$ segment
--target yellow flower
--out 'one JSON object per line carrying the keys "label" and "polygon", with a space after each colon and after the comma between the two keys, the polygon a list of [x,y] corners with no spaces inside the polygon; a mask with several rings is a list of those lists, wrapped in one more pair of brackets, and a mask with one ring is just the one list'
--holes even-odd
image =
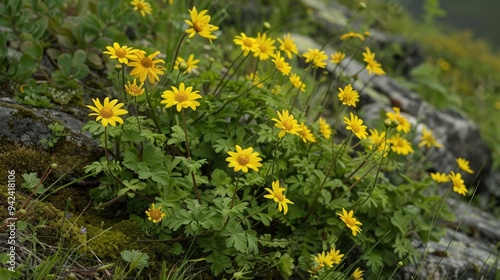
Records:
{"label": "yellow flower", "polygon": [[299,77],[296,73],[292,73],[289,78],[291,83],[292,83],[295,88],[300,88],[300,91],[305,92],[306,84],[303,82],[301,80],[300,75]]}
{"label": "yellow flower", "polygon": [[153,59],[161,52],[157,51],[150,55],[146,57],[143,51],[135,51],[135,57],[131,58],[132,62],[128,62],[128,66],[134,67],[130,74],[130,75],[138,78],[142,84],[146,79],[147,76],[152,84],[156,81],[159,81],[159,75],[164,75],[163,70],[164,70],[163,66],[156,66],[160,63],[166,63],[161,59]]}
{"label": "yellow flower", "polygon": [[212,32],[218,30],[220,27],[210,24],[209,22],[211,18],[210,16],[205,14],[209,11],[203,10],[199,14],[194,6],[192,10],[188,10],[190,14],[191,20],[184,20],[190,27],[185,32],[189,34],[189,38],[191,38],[198,34],[202,37],[209,39],[210,41],[217,38],[217,36],[213,35]]}
{"label": "yellow flower", "polygon": [[407,155],[414,152],[410,142],[409,142],[404,138],[399,135],[401,134],[397,134],[388,139],[388,142],[392,144],[390,149],[400,155]]}
{"label": "yellow flower", "polygon": [[115,42],[114,41],[113,46],[106,46],[106,49],[109,51],[105,51],[102,53],[110,55],[111,60],[112,59],[118,59],[119,63],[128,64],[128,59],[134,58],[134,52],[138,50],[134,50],[132,47],[122,46],[120,47],[119,43]]}
{"label": "yellow flower", "polygon": [[381,68],[381,64],[376,61],[375,58],[375,53],[371,53],[370,49],[367,47],[365,48],[366,52],[363,53],[364,61],[367,63],[366,68],[370,74],[374,73],[376,75],[384,75],[385,71]]}
{"label": "yellow flower", "polygon": [[134,6],[134,10],[139,11],[141,14],[143,18],[144,16],[145,18],[146,14],[151,14],[152,10],[151,5],[143,0],[134,0],[130,3]]}
{"label": "yellow flower", "polygon": [[240,45],[241,46],[241,50],[244,52],[244,56],[247,56],[252,50],[252,53],[257,46],[256,43],[256,39],[251,37],[247,37],[245,33],[241,33],[240,32],[241,36],[235,36],[235,38],[233,41],[236,45]]}
{"label": "yellow flower", "polygon": [[320,117],[319,120],[319,127],[320,131],[325,138],[328,139],[329,139],[332,134],[332,131],[329,124],[326,121],[326,120]]}
{"label": "yellow flower", "polygon": [[[370,149],[375,149],[379,152],[382,153],[384,150],[385,143],[386,139],[386,135],[385,131],[381,133],[379,133],[379,131],[375,129],[369,129],[370,135],[368,136],[368,140],[370,144],[368,145]],[[386,154],[384,154],[385,158]]]}
{"label": "yellow flower", "polygon": [[442,146],[441,144],[437,142],[435,138],[433,137],[432,132],[431,130],[427,130],[424,126],[422,129],[422,131],[421,142],[417,145],[420,146],[425,146],[428,148],[434,147],[439,148],[443,147]]}
{"label": "yellow flower", "polygon": [[279,38],[277,39],[280,44],[280,50],[284,51],[289,59],[292,59],[292,53],[294,54],[298,54],[298,50],[296,45],[294,41],[291,37],[291,35],[289,32],[288,34],[283,36],[283,40]]}
{"label": "yellow flower", "polygon": [[136,84],[136,80],[134,77],[133,84],[130,83],[130,81],[127,81],[127,85],[125,85],[125,88],[126,92],[133,96],[139,96],[143,94],[144,92],[144,87],[143,89],[144,83],[142,83],[139,85]]}
{"label": "yellow flower", "polygon": [[270,193],[263,196],[266,198],[271,199],[278,203],[278,208],[280,212],[283,210],[283,213],[286,215],[288,211],[288,207],[287,203],[290,204],[295,204],[288,199],[286,197],[283,193],[285,190],[285,188],[281,188],[279,180],[275,180],[277,181],[272,182],[272,190],[268,188],[264,189]]}
{"label": "yellow flower", "polygon": [[438,65],[441,69],[442,70],[446,72],[450,70],[450,64],[445,60],[441,58],[438,58],[437,63]]}
{"label": "yellow flower", "polygon": [[397,131],[404,131],[402,132],[407,133],[409,132],[411,128],[411,124],[410,123],[405,117],[400,114],[400,108],[396,107],[393,107],[394,113],[392,112],[387,112],[386,115],[389,118],[387,119],[393,120],[398,122]]}
{"label": "yellow flower", "polygon": [[197,106],[201,104],[195,100],[203,97],[197,93],[200,91],[192,91],[194,87],[188,87],[186,88],[184,83],[180,83],[179,88],[172,86],[172,90],[165,90],[161,96],[164,100],[161,101],[161,104],[166,104],[165,107],[168,108],[175,105],[178,112],[182,110],[180,109],[191,107],[192,110],[195,111]]}
{"label": "yellow flower", "polygon": [[454,173],[452,170],[449,175],[449,177],[453,184],[453,190],[458,193],[465,196],[466,195],[468,191],[465,185],[460,173]]}
{"label": "yellow flower", "polygon": [[331,248],[330,252],[327,254],[331,259],[333,264],[339,264],[341,261],[344,254],[340,254],[340,250],[335,250],[335,248]]}
{"label": "yellow flower", "polygon": [[362,270],[358,267],[352,274],[351,276],[353,279],[354,280],[364,280],[363,275],[363,270]]}
{"label": "yellow flower", "polygon": [[228,151],[229,157],[226,158],[226,161],[229,162],[229,166],[230,168],[234,167],[234,171],[237,172],[241,170],[245,173],[247,173],[249,168],[253,169],[254,171],[258,172],[258,168],[263,165],[259,162],[262,160],[259,156],[259,152],[253,152],[253,148],[251,147],[243,150],[239,145],[236,145],[236,152]]}
{"label": "yellow flower", "polygon": [[351,131],[360,139],[366,139],[367,137],[367,131],[366,133],[367,126],[363,125],[363,120],[360,119],[351,112],[350,113],[350,119],[346,117],[344,117],[344,122],[346,125],[346,129]]}
{"label": "yellow flower", "polygon": [[261,83],[260,77],[258,73],[258,71],[254,72],[252,72],[247,75],[246,76],[247,80],[251,81],[253,85],[254,85],[259,88],[263,88],[263,83]]}
{"label": "yellow flower", "polygon": [[281,53],[280,51],[276,51],[275,55],[273,57],[275,58],[271,61],[274,62],[276,69],[280,71],[283,75],[289,75],[291,71],[292,67],[290,66],[288,62],[285,62],[284,57],[281,57]]}
{"label": "yellow flower", "polygon": [[153,223],[157,223],[161,221],[165,216],[166,214],[161,211],[161,207],[163,206],[158,206],[156,209],[154,203],[152,203],[151,207],[147,210],[144,212],[147,214],[148,218],[148,220],[152,221]]}
{"label": "yellow flower", "polygon": [[317,49],[308,49],[308,51],[303,54],[306,63],[312,63],[314,67],[321,68],[325,68],[326,66],[326,61],[328,58],[324,51]]}
{"label": "yellow flower", "polygon": [[469,163],[469,161],[463,158],[458,158],[454,160],[457,162],[459,168],[464,171],[468,173],[472,174],[475,172],[470,168]]}
{"label": "yellow flower", "polygon": [[128,113],[128,111],[120,108],[124,106],[124,103],[118,103],[117,105],[118,100],[116,99],[109,101],[109,97],[104,98],[104,104],[101,104],[100,100],[96,98],[92,100],[95,106],[87,105],[88,108],[95,112],[88,115],[91,116],[97,116],[96,121],[97,123],[100,119],[102,124],[105,128],[109,124],[112,126],[116,126],[116,122],[117,123],[123,124],[123,120],[120,116]]}
{"label": "yellow flower", "polygon": [[337,214],[340,218],[346,225],[348,227],[352,230],[353,237],[354,236],[356,236],[358,232],[360,232],[362,231],[359,227],[358,225],[362,225],[362,223],[357,220],[357,219],[353,217],[353,210],[352,210],[348,212],[343,208],[342,209],[342,215],[341,213],[337,213]]}
{"label": "yellow flower", "polygon": [[341,52],[335,52],[335,53],[331,55],[331,62],[336,63],[334,64],[339,64],[346,56],[346,54]]}
{"label": "yellow flower", "polygon": [[354,107],[356,107],[356,102],[360,101],[359,100],[359,95],[357,91],[353,89],[352,85],[348,83],[348,85],[344,87],[344,89],[339,88],[340,93],[339,91],[338,97],[341,102],[342,100],[342,104]]}
{"label": "yellow flower", "polygon": [[364,41],[365,38],[364,37],[362,34],[354,32],[349,32],[347,33],[346,33],[340,36],[341,41],[342,40],[345,40],[351,38],[357,38],[361,40],[362,41]]}
{"label": "yellow flower", "polygon": [[437,172],[435,173],[430,173],[431,179],[438,183],[445,183],[450,181],[450,177],[446,174]]}
{"label": "yellow flower", "polygon": [[289,110],[283,110],[281,114],[278,110],[277,112],[279,119],[273,118],[271,119],[276,122],[275,126],[281,129],[281,130],[278,135],[279,138],[281,138],[287,133],[298,135],[299,135],[299,133],[302,129],[298,123],[297,120],[295,120],[293,115],[289,114]]}
{"label": "yellow flower", "polygon": [[302,122],[300,125],[301,129],[302,129],[299,133],[299,135],[303,141],[304,143],[311,142],[316,142],[316,140],[310,129]]}
{"label": "yellow flower", "polygon": [[181,57],[177,57],[176,62],[174,67],[175,69],[179,69],[179,65],[184,62],[187,66],[186,70],[182,73],[191,73],[193,69],[197,69],[198,68],[197,64],[201,61],[198,59],[194,59],[194,54],[190,54],[187,61],[185,60]]}
{"label": "yellow flower", "polygon": [[315,258],[314,256],[314,261],[318,264],[318,268],[315,270],[318,270],[326,265],[326,266],[331,267],[333,266],[333,262],[330,255],[329,254],[325,254],[324,250],[321,254],[320,252]]}
{"label": "yellow flower", "polygon": [[271,38],[267,38],[267,36],[264,32],[261,36],[261,33],[258,33],[256,40],[256,47],[254,50],[254,55],[255,57],[259,57],[259,60],[265,60],[269,59],[269,57],[273,55],[276,48],[274,45],[275,41],[275,40]]}

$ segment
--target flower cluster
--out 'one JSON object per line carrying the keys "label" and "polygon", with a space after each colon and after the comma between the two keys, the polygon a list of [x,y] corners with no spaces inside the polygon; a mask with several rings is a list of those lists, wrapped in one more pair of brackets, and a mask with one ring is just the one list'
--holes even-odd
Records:
{"label": "flower cluster", "polygon": [[[438,172],[434,172],[430,173],[431,179],[438,183],[446,183],[451,181],[453,189],[456,193],[460,194],[465,196],[468,192],[464,179],[462,177],[461,173],[452,171],[448,174]],[[463,158],[456,158],[455,160],[459,169],[469,174],[473,174],[474,172],[470,167],[469,161]]]}

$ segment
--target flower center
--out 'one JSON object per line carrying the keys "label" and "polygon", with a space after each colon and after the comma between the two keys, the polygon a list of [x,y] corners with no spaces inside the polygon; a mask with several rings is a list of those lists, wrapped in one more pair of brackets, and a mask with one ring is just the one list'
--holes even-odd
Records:
{"label": "flower center", "polygon": [[198,23],[196,20],[194,23],[193,21],[193,28],[197,33],[198,31],[198,33],[203,31],[203,25]]}
{"label": "flower center", "polygon": [[356,123],[351,123],[350,126],[352,130],[352,131],[357,132],[361,131],[360,130],[360,126]]}
{"label": "flower center", "polygon": [[350,217],[346,217],[345,219],[345,223],[349,226],[353,227],[356,226],[355,220],[354,219]]}
{"label": "flower center", "polygon": [[188,100],[188,94],[187,94],[184,92],[178,92],[175,96],[175,100],[180,103],[184,102]]}
{"label": "flower center", "polygon": [[250,160],[248,155],[246,155],[242,154],[244,155],[239,155],[237,159],[237,161],[240,165],[245,166],[249,163]]}
{"label": "flower center", "polygon": [[243,44],[248,47],[252,47],[252,40],[248,38],[247,38],[243,40]]}
{"label": "flower center", "polygon": [[148,68],[152,67],[153,64],[150,58],[148,57],[143,57],[145,58],[141,59],[141,64],[144,68]]}
{"label": "flower center", "polygon": [[284,201],[284,197],[282,193],[283,192],[276,192],[274,195],[276,199],[280,202],[283,202]]}
{"label": "flower center", "polygon": [[159,209],[155,209],[150,211],[150,216],[153,220],[157,220],[161,219],[162,213]]}
{"label": "flower center", "polygon": [[142,93],[141,92],[140,88],[134,85],[132,85],[129,89],[130,94],[134,96],[138,96]]}
{"label": "flower center", "polygon": [[122,58],[126,56],[127,52],[124,48],[120,48],[115,51],[115,55],[119,58]]}
{"label": "flower center", "polygon": [[111,108],[105,107],[103,107],[100,111],[100,115],[104,118],[109,118],[113,116],[113,112]]}
{"label": "flower center", "polygon": [[281,123],[283,123],[283,127],[287,130],[289,131],[293,129],[293,125],[291,121],[287,120],[286,120]]}
{"label": "flower center", "polygon": [[265,53],[267,49],[267,47],[265,45],[261,44],[259,44],[259,48],[261,52]]}
{"label": "flower center", "polygon": [[137,2],[136,4],[136,8],[139,10],[143,10],[144,8],[144,7],[143,3]]}

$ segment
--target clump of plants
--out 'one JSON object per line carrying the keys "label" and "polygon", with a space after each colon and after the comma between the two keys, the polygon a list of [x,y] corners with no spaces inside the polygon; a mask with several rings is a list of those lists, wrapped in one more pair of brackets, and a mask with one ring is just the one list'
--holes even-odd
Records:
{"label": "clump of plants", "polygon": [[[447,210],[445,198],[451,190],[462,195],[469,193],[458,169],[448,174],[427,174],[424,170],[425,154],[442,147],[426,127],[418,133],[398,107],[383,113],[377,126],[367,127],[357,110],[359,94],[356,88],[356,76],[343,76],[340,61],[354,59],[365,62],[360,70],[375,76],[386,73],[366,39],[371,34],[358,30],[339,34],[338,53],[327,54],[321,49],[312,49],[300,54],[293,38],[286,30],[275,30],[267,24],[227,33],[211,15],[217,11],[199,5],[186,7],[186,3],[170,3],[135,0],[127,3],[88,1],[94,16],[102,21],[106,14],[113,24],[100,33],[106,43],[101,49],[113,87],[105,96],[90,93],[92,101],[87,105],[91,119],[81,130],[91,133],[106,151],[100,159],[85,167],[85,172],[99,178],[101,184],[90,191],[98,207],[104,209],[115,202],[125,205],[131,220],[136,221],[150,238],[149,242],[165,242],[207,266],[211,274],[219,278],[265,278],[267,274],[289,279],[292,275],[322,279],[375,279],[392,276],[401,265],[418,263],[422,255],[412,244],[412,240],[436,240],[443,234],[438,219],[455,219]],[[329,79],[319,79],[328,63],[333,63],[337,71],[327,74]],[[458,167],[465,172],[471,172],[466,159],[457,159]],[[141,270],[145,268],[142,255],[128,252],[126,260],[141,259]],[[127,14],[137,26],[132,26],[116,15]],[[446,189],[438,190],[437,183],[448,184]],[[93,43],[91,37],[83,40],[93,47]],[[159,18],[165,13],[169,14],[168,21]],[[177,43],[173,48],[166,45],[167,41]],[[127,37],[125,32],[134,32],[135,36]]]}

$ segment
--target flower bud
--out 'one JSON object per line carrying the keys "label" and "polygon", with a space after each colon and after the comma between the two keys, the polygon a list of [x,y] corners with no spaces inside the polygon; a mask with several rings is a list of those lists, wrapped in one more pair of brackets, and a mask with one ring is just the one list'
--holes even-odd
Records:
{"label": "flower bud", "polygon": [[268,22],[264,22],[263,25],[264,29],[269,30],[271,28],[271,24]]}
{"label": "flower bud", "polygon": [[360,2],[358,7],[358,11],[359,9],[360,11],[366,9],[367,7],[365,3],[364,2]]}
{"label": "flower bud", "polygon": [[51,166],[52,169],[57,169],[58,168],[58,164],[56,163],[52,163]]}
{"label": "flower bud", "polygon": [[403,266],[403,262],[401,261],[399,261],[397,265],[398,267],[402,267]]}
{"label": "flower bud", "polygon": [[178,68],[181,73],[182,73],[186,72],[188,68],[188,64],[185,62],[183,61],[179,63]]}
{"label": "flower bud", "polygon": [[121,71],[123,66],[121,65],[123,64],[115,64],[114,68],[116,72],[120,72]]}
{"label": "flower bud", "polygon": [[394,128],[398,126],[400,124],[395,120],[388,119],[384,120],[384,126],[388,128]]}

